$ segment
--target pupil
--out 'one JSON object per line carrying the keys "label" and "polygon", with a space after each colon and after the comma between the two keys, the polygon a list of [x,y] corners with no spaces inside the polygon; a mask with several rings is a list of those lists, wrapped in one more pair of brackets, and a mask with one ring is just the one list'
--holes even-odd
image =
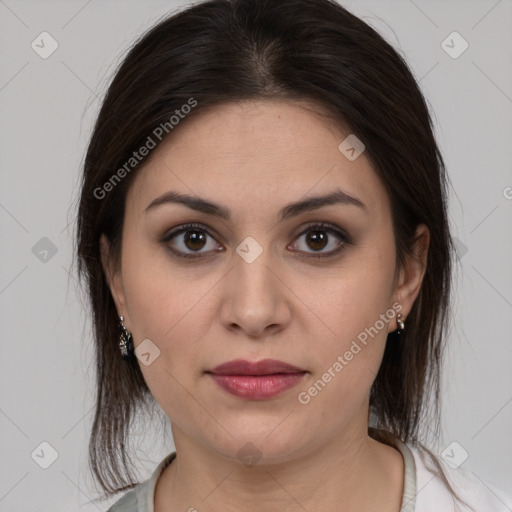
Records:
{"label": "pupil", "polygon": [[[188,248],[193,250],[200,249],[204,246],[205,238],[204,233],[203,233],[199,231],[188,231],[187,233],[191,234],[192,235],[186,237],[186,242],[185,242]],[[199,244],[200,245],[195,245],[195,244]]]}
{"label": "pupil", "polygon": [[326,245],[327,241],[327,237],[324,232],[319,230],[309,232],[307,236],[307,241],[313,249],[318,250],[323,249]]}

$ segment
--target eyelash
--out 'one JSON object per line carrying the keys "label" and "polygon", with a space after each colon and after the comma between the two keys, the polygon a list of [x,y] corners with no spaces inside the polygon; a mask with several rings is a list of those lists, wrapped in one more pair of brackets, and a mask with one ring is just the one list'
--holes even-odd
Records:
{"label": "eyelash", "polygon": [[[298,234],[296,239],[311,231],[324,231],[332,233],[341,239],[342,241],[336,249],[324,254],[306,253],[310,258],[325,259],[333,257],[337,255],[348,245],[352,243],[351,237],[346,233],[342,231],[338,228],[328,223],[311,223],[302,232]],[[171,248],[167,245],[173,238],[188,231],[197,230],[204,232],[208,237],[215,238],[210,233],[207,227],[201,224],[190,223],[192,224],[185,224],[167,234],[160,240],[169,250],[172,254],[185,259],[192,259],[199,260],[207,257],[205,253],[189,254],[181,252]]]}

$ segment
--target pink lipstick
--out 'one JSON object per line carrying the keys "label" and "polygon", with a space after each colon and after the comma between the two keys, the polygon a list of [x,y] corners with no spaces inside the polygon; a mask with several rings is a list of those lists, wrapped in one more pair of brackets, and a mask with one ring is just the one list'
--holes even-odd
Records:
{"label": "pink lipstick", "polygon": [[261,400],[271,398],[299,383],[307,372],[302,369],[279,360],[267,359],[255,362],[237,359],[222,364],[207,372],[222,389],[238,397],[255,400]]}

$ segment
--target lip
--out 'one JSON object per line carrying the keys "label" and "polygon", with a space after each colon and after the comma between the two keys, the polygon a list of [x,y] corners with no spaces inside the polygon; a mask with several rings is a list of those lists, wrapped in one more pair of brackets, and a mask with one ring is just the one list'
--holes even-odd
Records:
{"label": "lip", "polygon": [[279,360],[267,359],[255,362],[238,359],[224,363],[207,372],[221,389],[239,397],[252,400],[261,400],[271,398],[298,384],[308,372],[302,369]]}
{"label": "lip", "polygon": [[241,359],[235,359],[217,366],[207,373],[211,373],[219,375],[245,375],[247,376],[296,373],[305,372],[305,370],[282,361],[273,359],[265,359],[253,362]]}

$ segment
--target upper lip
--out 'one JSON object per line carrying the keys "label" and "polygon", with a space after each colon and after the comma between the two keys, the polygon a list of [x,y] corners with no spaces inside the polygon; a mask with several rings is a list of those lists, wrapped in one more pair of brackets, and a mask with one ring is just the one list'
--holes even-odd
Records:
{"label": "upper lip", "polygon": [[305,372],[305,370],[282,361],[271,359],[265,359],[252,362],[247,360],[237,359],[220,364],[207,373],[211,373],[225,375],[267,375],[283,373],[292,373]]}

